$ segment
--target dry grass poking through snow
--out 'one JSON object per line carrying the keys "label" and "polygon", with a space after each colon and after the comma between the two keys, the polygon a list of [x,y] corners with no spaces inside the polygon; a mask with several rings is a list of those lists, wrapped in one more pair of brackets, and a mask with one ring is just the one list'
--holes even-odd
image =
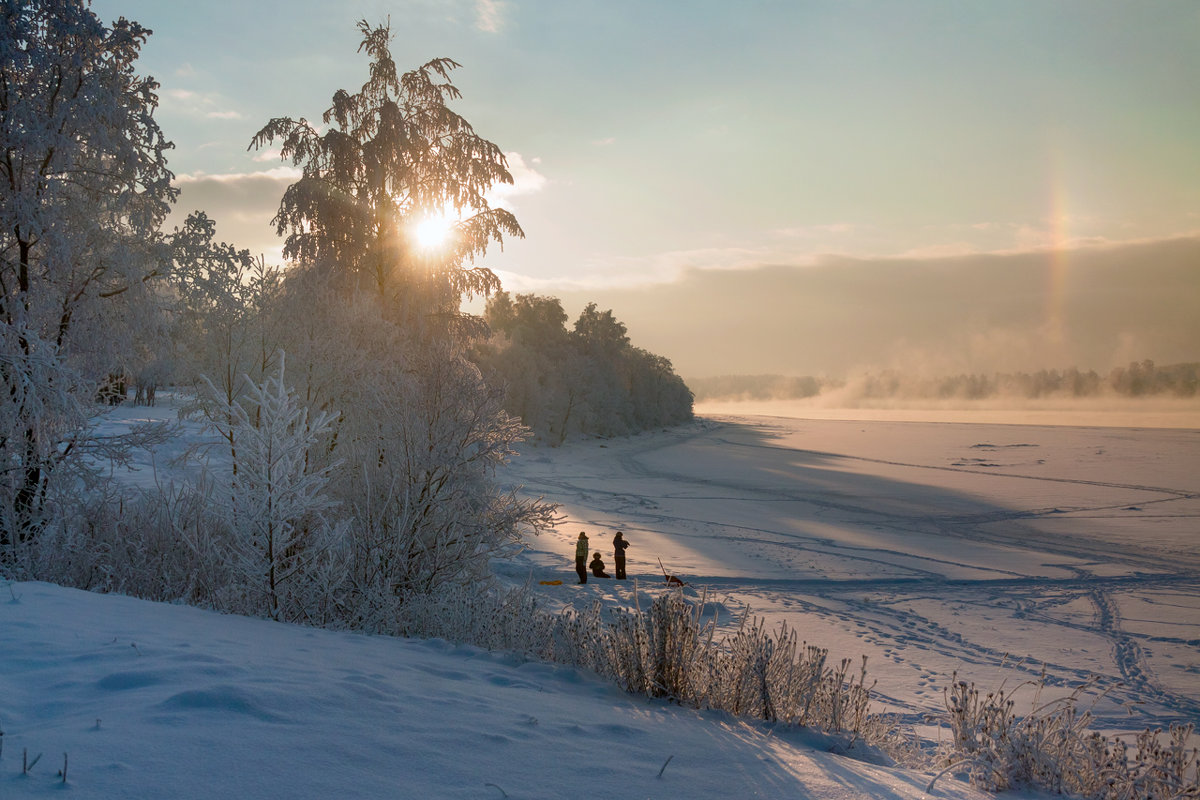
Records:
{"label": "dry grass poking through snow", "polygon": [[1046,684],[1044,674],[1039,681],[1022,684],[1036,689],[1032,710],[1026,716],[1015,713],[1014,692],[1002,688],[984,694],[972,683],[958,680],[956,673],[945,693],[946,720],[953,736],[942,758],[946,772],[966,773],[973,785],[995,792],[1026,787],[1092,800],[1168,800],[1200,797],[1200,750],[1190,746],[1194,725],[1172,725],[1165,734],[1161,729],[1148,729],[1137,735],[1133,748],[1119,738],[1106,736],[1091,729],[1092,715],[1088,709],[1080,710],[1083,696],[1092,684],[1084,684],[1066,696],[1045,702],[1039,700]]}
{"label": "dry grass poking through snow", "polygon": [[715,621],[703,618],[704,602],[691,603],[678,591],[664,592],[642,609],[643,596],[636,596],[633,609],[607,609],[598,603],[581,612],[570,609],[557,613],[541,610],[532,594],[517,590],[493,596],[467,591],[407,602],[400,633],[449,639],[491,649],[515,650],[528,657],[590,669],[632,693],[670,700],[693,707],[725,711],[736,716],[814,728],[877,744],[889,735],[894,727],[870,712],[865,658],[856,671],[851,660],[832,661],[827,650],[800,641],[797,632],[785,627],[769,632],[762,620],[745,618],[733,636],[717,640]]}
{"label": "dry grass poking through snow", "polygon": [[[532,658],[590,669],[630,692],[743,717],[818,729],[864,742],[875,751],[909,767],[943,770],[929,785],[948,773],[963,775],[985,790],[1033,789],[1093,800],[1170,800],[1200,797],[1200,751],[1188,748],[1193,726],[1172,726],[1168,732],[1145,730],[1132,745],[1091,730],[1092,713],[1080,709],[1088,684],[1061,698],[1035,704],[1027,715],[1016,714],[1013,693],[1002,688],[987,694],[954,675],[946,694],[946,715],[932,721],[950,730],[951,740],[932,754],[886,715],[872,713],[865,657],[856,670],[851,660],[832,661],[825,649],[802,642],[793,628],[766,629],[764,621],[746,617],[733,635],[717,640],[714,621],[703,618],[704,602],[693,603],[676,590],[658,595],[643,609],[640,596],[632,609],[606,609],[597,603],[585,611],[548,612],[539,608],[533,595],[520,589],[496,595],[465,591],[406,604],[404,634],[444,638],[490,649],[514,650]],[[1038,698],[1046,683],[1037,682]]]}

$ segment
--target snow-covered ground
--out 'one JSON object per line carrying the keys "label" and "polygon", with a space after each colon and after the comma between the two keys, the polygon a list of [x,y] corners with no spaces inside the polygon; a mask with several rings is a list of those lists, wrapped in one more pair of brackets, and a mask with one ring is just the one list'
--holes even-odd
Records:
{"label": "snow-covered ground", "polygon": [[[577,670],[533,663],[436,641],[404,640],[322,631],[109,595],[97,595],[40,584],[19,583],[0,598],[0,798],[64,797],[143,799],[277,798],[291,800],[342,798],[713,798],[913,799],[923,797],[928,776],[877,767],[826,752],[819,739],[631,697]],[[936,785],[935,797],[980,798],[979,794],[949,780]],[[27,775],[21,773],[25,756],[39,759]],[[59,774],[66,761],[66,787]]]}
{"label": "snow-covered ground", "polygon": [[[629,601],[635,581],[574,583],[572,542],[583,529],[611,567],[610,535],[621,529],[631,542],[629,576],[650,592],[662,591],[659,562],[726,608],[785,619],[837,656],[868,655],[880,708],[897,711],[914,724],[937,709],[952,672],[985,686],[1023,680],[1042,669],[1066,685],[1098,673],[1110,693],[1098,707],[1104,727],[1118,731],[1200,717],[1200,430],[870,421],[737,416],[725,411],[688,427],[621,440],[583,442],[556,449],[529,447],[505,476],[562,505],[565,522],[500,571],[512,580],[564,580],[538,590],[562,604]],[[25,582],[0,589],[0,799],[38,797],[60,791],[64,752],[71,795],[101,798],[230,797],[665,798],[922,798],[929,776],[862,763],[831,752],[829,740],[632,697],[573,669],[530,663],[465,647],[308,629]],[[169,453],[161,452],[134,478],[144,484],[164,475]],[[981,795],[944,778],[929,796],[965,798]],[[26,776],[21,769],[24,754],[43,756]],[[146,409],[118,409],[117,421],[142,416]]]}

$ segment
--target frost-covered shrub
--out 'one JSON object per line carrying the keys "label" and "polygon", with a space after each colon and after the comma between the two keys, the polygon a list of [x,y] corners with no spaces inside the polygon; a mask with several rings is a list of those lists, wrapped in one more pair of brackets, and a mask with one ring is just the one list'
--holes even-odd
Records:
{"label": "frost-covered shrub", "polygon": [[608,626],[610,661],[605,665],[619,683],[631,691],[671,698],[691,706],[721,709],[737,715],[860,735],[868,730],[869,715],[865,657],[858,675],[849,674],[850,659],[831,667],[826,650],[799,642],[797,633],[782,624],[776,633],[767,629],[765,621],[746,617],[732,636],[717,640],[715,621],[702,619],[703,601],[693,605],[678,592],[669,592],[656,598],[648,611],[617,611]]}
{"label": "frost-covered shrub", "polygon": [[652,601],[648,612],[643,612],[636,596],[634,610],[614,610],[607,626],[604,668],[628,691],[689,702],[707,696],[712,672],[711,665],[699,663],[712,655],[713,622],[704,623],[701,618],[702,604],[692,605],[677,592],[668,592],[657,597]]}
{"label": "frost-covered shrub", "polygon": [[726,711],[734,715],[815,728],[865,739],[869,744],[885,745],[896,739],[894,724],[870,713],[865,658],[858,674],[850,675],[850,659],[831,667],[825,650],[798,642],[795,632],[782,626],[777,633],[769,631],[761,619],[746,619],[730,638],[717,638],[715,620],[704,620],[704,602],[693,603],[676,590],[655,596],[645,611],[638,596],[632,609],[606,609],[598,603],[582,610],[569,608],[557,613],[543,609],[528,588],[492,592],[449,585],[439,592],[414,598],[401,607],[394,631],[413,636],[430,636],[487,648],[514,651],[531,658],[589,669],[631,693],[670,700],[690,706]]}
{"label": "frost-covered shrub", "polygon": [[210,542],[225,537],[213,524],[204,495],[193,487],[168,487],[119,495],[91,494],[70,508],[60,508],[53,525],[48,526],[31,551],[30,574],[39,579],[86,590],[122,593],[151,600],[212,606],[215,593],[230,583],[229,569]]}
{"label": "frost-covered shrub", "polygon": [[964,773],[973,784],[990,791],[1030,788],[1092,800],[1168,800],[1200,797],[1200,751],[1189,746],[1194,730],[1192,725],[1171,725],[1168,731],[1147,730],[1138,735],[1132,749],[1121,739],[1091,730],[1091,710],[1080,710],[1081,701],[1094,682],[1085,683],[1064,697],[1044,702],[1039,700],[1047,682],[1044,672],[1040,680],[1021,685],[1036,688],[1032,710],[1024,716],[1015,712],[1014,692],[1002,688],[984,693],[971,683],[954,678],[945,693],[946,723],[952,736],[942,755],[944,772]]}
{"label": "frost-covered shrub", "polygon": [[412,597],[400,607],[389,632],[461,642],[491,650],[507,650],[531,658],[544,658],[560,620],[558,616],[543,610],[534,594],[522,588],[489,591],[467,590],[456,586],[449,590]]}
{"label": "frost-covered shrub", "polygon": [[279,354],[275,371],[258,384],[246,378],[241,398],[230,402],[225,394],[210,384],[202,403],[214,407],[209,419],[228,419],[228,429],[222,433],[231,446],[232,464],[226,481],[213,493],[212,515],[221,519],[229,533],[229,567],[239,575],[233,583],[247,594],[245,605],[251,613],[265,613],[275,619],[293,618],[309,605],[306,596],[313,567],[335,548],[342,531],[325,516],[334,506],[325,491],[335,464],[313,465],[312,451],[331,428],[333,414],[320,412],[311,415],[285,382],[285,356]]}
{"label": "frost-covered shrub", "polygon": [[[255,563],[263,564],[262,556],[247,551],[246,529],[237,530],[221,505],[230,503],[226,488],[218,492],[210,481],[203,481],[198,485],[168,486],[116,496],[89,496],[87,502],[60,515],[29,550],[29,574],[35,578],[87,590],[119,593],[161,602],[180,602],[230,613],[270,617],[324,627],[350,627],[342,612],[341,594],[344,590],[344,554],[337,546],[306,554],[301,568],[277,578],[278,608],[271,607],[268,575],[247,568]],[[283,563],[295,563],[289,556]]]}
{"label": "frost-covered shrub", "polygon": [[333,504],[324,492],[334,463],[315,464],[312,451],[329,429],[331,414],[309,414],[285,382],[285,358],[279,354],[276,370],[259,384],[248,380],[233,402],[213,385],[199,401],[210,420],[225,420],[220,439],[228,447],[229,463],[224,472],[206,472],[197,483],[134,493],[96,486],[62,499],[54,521],[32,551],[30,575],[83,588],[126,593],[155,600],[184,601],[232,612],[323,625],[344,624],[340,610],[345,589],[344,529],[327,516]]}
{"label": "frost-covered shrub", "polygon": [[603,608],[597,603],[583,610],[566,609],[557,615],[551,639],[547,643],[545,659],[553,662],[582,667],[610,677],[612,673],[604,671],[605,653],[608,643],[607,628]]}

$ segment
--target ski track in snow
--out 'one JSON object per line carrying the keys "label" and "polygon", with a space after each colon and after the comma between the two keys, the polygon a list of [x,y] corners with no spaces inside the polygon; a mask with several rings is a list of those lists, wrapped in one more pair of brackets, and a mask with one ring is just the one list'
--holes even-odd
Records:
{"label": "ski track in snow", "polygon": [[[1192,462],[1145,479],[1136,457],[1109,466],[1108,447],[1130,448],[1135,457],[1163,445],[1139,444],[1139,431],[1102,432],[1113,441],[1096,447],[1094,429],[852,422],[839,429],[881,438],[913,434],[913,424],[938,441],[909,460],[878,454],[796,446],[808,434],[839,422],[756,418],[698,422],[691,427],[624,440],[578,443],[556,450],[534,449],[514,465],[513,474],[526,493],[561,502],[573,529],[625,532],[641,552],[644,580],[658,572],[650,548],[697,591],[813,634],[813,644],[829,646],[835,658],[870,651],[879,700],[914,723],[939,706],[952,670],[988,689],[990,678],[1023,681],[1047,671],[1050,684],[1070,688],[1095,675],[1107,695],[1093,710],[1101,724],[1117,730],[1200,720],[1200,658],[1174,664],[1172,682],[1163,682],[1149,653],[1160,644],[1194,654],[1200,649],[1200,613],[1189,607],[1168,624],[1183,624],[1183,637],[1126,630],[1119,600],[1158,592],[1200,597],[1200,550],[1194,545],[1200,490],[1178,486],[1196,477],[1195,431],[1154,432],[1155,441],[1176,441],[1175,458]],[[535,562],[569,567],[565,550],[538,541]],[[984,452],[1033,457],[1021,464],[973,461],[964,454]],[[961,437],[940,464],[930,461],[947,435]],[[1165,530],[1151,545],[1141,539],[1146,528]],[[593,549],[608,550],[604,538],[593,540]],[[1118,469],[1121,480],[1102,474]]]}

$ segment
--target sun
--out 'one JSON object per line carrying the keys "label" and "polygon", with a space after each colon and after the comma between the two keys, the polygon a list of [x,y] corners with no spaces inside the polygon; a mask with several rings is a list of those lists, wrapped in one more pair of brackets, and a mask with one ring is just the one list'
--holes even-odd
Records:
{"label": "sun", "polygon": [[434,251],[444,249],[448,243],[455,224],[453,219],[447,216],[442,215],[438,216],[427,216],[413,226],[413,235],[418,248],[425,251]]}

